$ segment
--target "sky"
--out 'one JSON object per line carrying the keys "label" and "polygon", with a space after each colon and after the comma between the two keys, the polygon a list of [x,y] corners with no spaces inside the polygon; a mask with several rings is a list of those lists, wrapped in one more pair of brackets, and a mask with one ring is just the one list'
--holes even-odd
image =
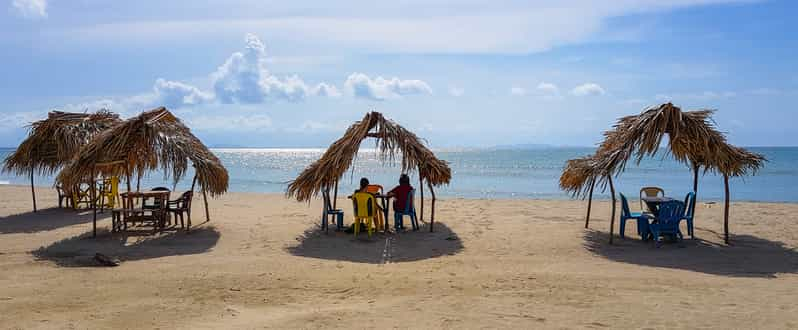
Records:
{"label": "sky", "polygon": [[642,112],[647,107],[670,101],[684,109],[716,108],[714,120],[732,143],[745,146],[798,146],[794,100],[798,95],[798,23],[794,18],[798,1],[705,0],[528,1],[419,0],[382,2],[368,1],[282,1],[246,0],[206,1],[0,0],[0,119],[0,146],[15,147],[27,134],[26,126],[52,110],[84,112],[107,108],[126,117],[163,105],[172,110],[210,147],[324,147],[342,135],[347,126],[372,110],[381,112],[426,139],[434,147],[476,147],[523,144],[546,144],[560,146],[593,146],[618,117]]}

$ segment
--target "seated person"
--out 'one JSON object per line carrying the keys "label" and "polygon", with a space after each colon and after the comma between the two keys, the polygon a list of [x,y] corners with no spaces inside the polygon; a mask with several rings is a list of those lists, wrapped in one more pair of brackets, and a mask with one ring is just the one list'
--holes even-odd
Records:
{"label": "seated person", "polygon": [[[376,210],[375,226],[377,230],[381,230],[384,222],[383,217],[383,213],[382,209],[377,202],[376,197],[374,200],[374,206]],[[376,194],[369,190],[370,183],[367,178],[364,177],[360,179],[359,189],[356,190],[355,193],[362,192],[369,193],[373,195]]]}
{"label": "seated person", "polygon": [[[410,184],[410,179],[408,175],[402,174],[399,179],[399,185],[394,188],[388,192],[388,196],[389,196],[395,199],[393,204],[395,213],[397,212],[402,213],[404,212],[407,204],[408,203],[407,199],[409,192],[414,189]],[[403,228],[403,224],[400,224],[398,227]]]}
{"label": "seated person", "polygon": [[368,192],[367,189],[367,188],[370,184],[369,180],[366,178],[364,177],[360,179],[359,189],[356,190],[355,193],[360,192]]}

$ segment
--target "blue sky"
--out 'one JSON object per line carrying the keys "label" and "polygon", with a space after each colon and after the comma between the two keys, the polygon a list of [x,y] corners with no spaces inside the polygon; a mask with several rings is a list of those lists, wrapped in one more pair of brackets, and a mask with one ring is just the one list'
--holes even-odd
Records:
{"label": "blue sky", "polygon": [[375,3],[371,1],[202,1],[3,0],[0,12],[0,96],[4,105],[0,111],[0,146],[14,146],[26,136],[25,124],[45,116],[48,110],[84,111],[105,107],[127,116],[164,104],[176,112],[209,146],[305,147],[326,146],[368,110],[379,110],[427,139],[434,147],[520,144],[595,145],[617,117],[642,111],[645,107],[668,101],[688,109],[717,108],[716,122],[733,143],[749,146],[798,145],[793,101],[798,95],[798,24],[792,16],[798,11],[795,1],[655,0],[586,1],[480,1],[418,0]]}

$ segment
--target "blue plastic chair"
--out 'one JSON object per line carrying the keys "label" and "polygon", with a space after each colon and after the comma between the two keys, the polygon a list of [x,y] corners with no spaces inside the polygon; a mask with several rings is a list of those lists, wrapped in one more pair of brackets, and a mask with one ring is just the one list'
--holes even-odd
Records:
{"label": "blue plastic chair", "polygon": [[625,237],[625,229],[626,221],[631,219],[635,219],[637,223],[637,231],[639,236],[644,240],[646,240],[649,233],[649,215],[644,213],[636,212],[631,212],[629,207],[627,198],[622,194],[620,194],[622,207],[620,218],[620,237],[623,238]]}
{"label": "blue plastic chair", "polygon": [[395,210],[394,211],[394,225],[396,230],[400,229],[404,229],[403,222],[403,216],[406,215],[410,217],[413,230],[415,231],[419,229],[419,226],[417,221],[416,212],[413,201],[415,189],[411,189],[408,193],[407,201],[404,210],[400,212]]}
{"label": "blue plastic chair", "polygon": [[344,213],[342,209],[333,209],[331,203],[329,194],[329,190],[323,188],[322,192],[324,203],[323,208],[323,212],[321,228],[323,230],[328,231],[328,217],[331,215],[337,218],[336,224],[337,230],[342,230],[343,226]]}
{"label": "blue plastic chair", "polygon": [[658,216],[654,222],[648,225],[658,247],[659,245],[659,236],[671,236],[681,240],[683,236],[679,228],[679,224],[684,213],[684,202],[674,200],[660,204]]}
{"label": "blue plastic chair", "polygon": [[696,197],[695,192],[691,192],[686,195],[684,203],[686,207],[685,212],[681,218],[681,220],[685,220],[687,223],[688,234],[692,238],[694,238],[694,227],[693,223],[696,203]]}

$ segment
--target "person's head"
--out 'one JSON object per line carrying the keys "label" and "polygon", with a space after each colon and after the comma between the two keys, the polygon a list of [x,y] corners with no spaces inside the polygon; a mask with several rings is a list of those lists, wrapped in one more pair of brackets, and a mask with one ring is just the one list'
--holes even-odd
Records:
{"label": "person's head", "polygon": [[410,179],[408,175],[406,174],[401,174],[399,180],[399,184],[402,185],[410,185]]}
{"label": "person's head", "polygon": [[360,189],[363,189],[367,187],[370,183],[368,179],[364,177],[360,179]]}

